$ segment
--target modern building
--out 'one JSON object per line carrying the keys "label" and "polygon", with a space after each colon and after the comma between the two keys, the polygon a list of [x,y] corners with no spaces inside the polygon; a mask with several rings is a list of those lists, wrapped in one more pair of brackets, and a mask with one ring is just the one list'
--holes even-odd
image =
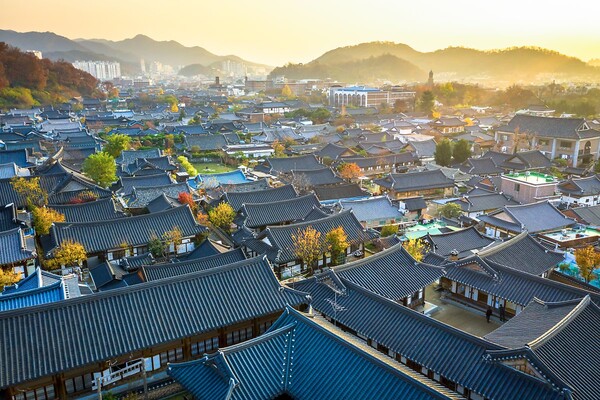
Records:
{"label": "modern building", "polygon": [[[585,164],[592,160],[597,160],[600,147],[600,131],[592,129],[584,118],[560,118],[542,117],[522,114],[518,114],[513,117],[509,123],[498,128],[494,139],[502,145],[503,152],[509,152],[525,150],[536,147],[551,159],[560,158],[568,160],[573,167],[577,167],[582,160]],[[516,133],[520,136],[519,143],[515,144]]]}
{"label": "modern building", "polygon": [[566,203],[569,207],[588,206],[592,206],[600,204],[600,178],[597,174],[592,176],[581,178],[573,178],[565,181],[558,184],[558,189],[561,194],[561,202]]}
{"label": "modern building", "polygon": [[501,176],[501,185],[500,189],[503,194],[510,197],[516,201],[525,204],[531,203],[551,198],[556,195],[558,181],[554,176],[536,172],[517,172]]}
{"label": "modern building", "polygon": [[415,92],[407,91],[386,91],[375,88],[364,86],[350,86],[348,87],[334,87],[330,88],[329,97],[330,105],[337,107],[346,106],[369,107],[378,107],[382,104],[394,105],[398,101],[406,103],[412,107],[414,103],[415,96]]}
{"label": "modern building", "polygon": [[74,67],[89,73],[97,79],[101,81],[105,81],[110,80],[121,77],[121,70],[120,63],[116,62],[102,61],[78,61],[73,62]]}

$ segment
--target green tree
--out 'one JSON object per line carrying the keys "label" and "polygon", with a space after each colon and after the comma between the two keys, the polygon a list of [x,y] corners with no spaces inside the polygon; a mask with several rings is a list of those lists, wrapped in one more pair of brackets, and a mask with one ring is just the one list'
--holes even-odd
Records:
{"label": "green tree", "polygon": [[230,231],[231,225],[235,217],[236,213],[232,206],[227,203],[221,203],[209,210],[208,215],[209,220],[213,225],[218,227],[228,232]]}
{"label": "green tree", "polygon": [[170,248],[173,245],[173,252],[177,253],[177,247],[181,244],[183,236],[181,230],[176,226],[163,234],[164,252],[167,256],[171,253]]}
{"label": "green tree", "polygon": [[332,265],[336,265],[340,262],[344,261],[341,259],[349,245],[347,240],[347,236],[342,226],[337,226],[339,227],[334,228],[326,234],[326,239],[327,247],[331,255],[331,261]]}
{"label": "green tree", "polygon": [[458,218],[462,213],[462,209],[459,204],[453,203],[448,203],[441,207],[440,207],[439,211],[442,216],[448,218]]}
{"label": "green tree", "polygon": [[181,165],[191,177],[194,177],[198,175],[198,172],[194,166],[188,161],[187,157],[183,156],[179,156],[177,159]]}
{"label": "green tree", "polygon": [[148,244],[148,249],[152,256],[156,258],[162,258],[164,255],[164,246],[162,240],[153,232],[150,236],[150,238]]}
{"label": "green tree", "polygon": [[437,143],[434,156],[436,164],[443,166],[450,166],[452,159],[452,145],[448,139],[444,139]]}
{"label": "green tree", "polygon": [[45,235],[49,234],[50,229],[53,223],[58,222],[65,222],[65,216],[59,212],[53,209],[45,207],[34,207],[32,211],[33,222],[33,226],[37,234],[41,235]]}
{"label": "green tree", "polygon": [[99,153],[93,154],[86,158],[83,164],[82,171],[99,185],[104,188],[108,187],[113,182],[117,180],[116,173],[116,166],[114,157],[104,151]]}
{"label": "green tree", "polygon": [[433,111],[435,104],[435,98],[433,92],[432,92],[428,90],[423,92],[418,102],[418,109],[423,112],[427,113],[427,115],[431,115]]}
{"label": "green tree", "polygon": [[454,145],[452,150],[453,158],[456,163],[461,163],[471,157],[471,146],[468,141],[464,139],[459,139]]}
{"label": "green tree", "polygon": [[119,157],[124,150],[128,150],[130,147],[130,143],[131,141],[129,136],[121,134],[116,134],[109,136],[103,150],[115,158]]}
{"label": "green tree", "polygon": [[10,182],[12,187],[18,195],[26,199],[27,207],[31,210],[35,207],[40,207],[46,205],[48,201],[48,194],[41,186],[39,177],[30,178],[18,177],[13,177]]}
{"label": "green tree", "polygon": [[382,237],[386,237],[394,235],[398,232],[398,226],[396,225],[387,225],[382,227],[381,232],[380,232]]}

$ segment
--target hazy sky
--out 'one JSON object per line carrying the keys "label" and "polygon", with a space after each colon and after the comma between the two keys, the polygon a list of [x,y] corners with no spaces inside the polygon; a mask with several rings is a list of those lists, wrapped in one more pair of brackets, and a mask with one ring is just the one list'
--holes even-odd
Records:
{"label": "hazy sky", "polygon": [[119,40],[141,33],[158,40],[175,40],[187,46],[197,45],[219,55],[234,54],[252,61],[278,65],[288,62],[307,62],[336,47],[370,41],[391,41],[405,43],[420,51],[429,51],[450,46],[463,46],[481,49],[491,49],[524,45],[541,46],[584,59],[600,58],[600,2],[591,0],[556,1],[510,0],[499,1],[435,0],[413,2],[398,0],[196,0],[192,1],[114,0],[87,1],[57,0],[0,0],[0,28],[21,31],[51,31],[69,38],[100,38]]}

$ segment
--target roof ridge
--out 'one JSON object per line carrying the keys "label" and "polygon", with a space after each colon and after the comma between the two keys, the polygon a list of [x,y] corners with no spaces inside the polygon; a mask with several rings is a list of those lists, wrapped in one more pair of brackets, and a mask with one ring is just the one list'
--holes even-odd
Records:
{"label": "roof ridge", "polygon": [[244,208],[248,206],[254,207],[267,206],[275,204],[279,204],[291,202],[294,202],[307,199],[311,197],[315,198],[318,203],[318,199],[314,193],[315,192],[310,192],[310,193],[292,198],[288,199],[276,200],[271,202],[263,203],[243,203],[242,206]]}
{"label": "roof ridge", "polygon": [[526,344],[529,348],[534,349],[544,344],[562,330],[566,325],[580,314],[591,302],[591,298],[588,294],[580,300],[578,304],[564,317],[551,328],[543,334],[537,338]]}
{"label": "roof ridge", "polygon": [[[273,282],[278,284],[282,288],[284,288],[276,277],[270,264],[265,255],[261,255],[256,257],[217,267],[195,272],[188,274],[170,277],[140,284],[106,291],[102,291],[90,296],[84,296],[68,299],[63,301],[28,307],[30,311],[35,307],[42,311],[46,311],[50,308],[63,307],[68,306],[77,302],[92,302],[97,301],[106,297],[116,297],[150,289],[159,286],[164,286],[177,283],[181,281],[200,278],[206,276],[215,275],[227,271],[235,269],[247,268],[252,265],[258,265],[266,262],[272,278]],[[10,311],[0,312],[0,319],[12,316],[15,310],[8,310]]]}
{"label": "roof ridge", "polygon": [[484,249],[478,252],[479,257],[484,257],[492,255],[511,246],[512,244],[517,243],[524,239],[528,235],[528,231],[524,230],[522,232],[512,238],[508,240],[503,241],[499,244],[488,249]]}
{"label": "roof ridge", "polygon": [[[184,205],[164,210],[153,213],[137,215],[121,218],[106,220],[95,221],[94,224],[101,224],[118,223],[124,221],[128,221],[134,219],[138,220],[143,219],[149,219],[160,215],[173,214],[177,212],[184,212],[178,210],[184,209],[188,209],[193,218],[193,214],[188,204]],[[56,226],[56,227],[79,226],[89,225],[89,222],[57,222],[52,225]],[[195,223],[199,226],[198,222]]]}

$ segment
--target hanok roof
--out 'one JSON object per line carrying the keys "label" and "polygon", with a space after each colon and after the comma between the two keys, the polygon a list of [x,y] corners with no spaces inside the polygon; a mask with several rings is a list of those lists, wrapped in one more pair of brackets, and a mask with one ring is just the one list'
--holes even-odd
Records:
{"label": "hanok roof", "polygon": [[355,216],[359,221],[364,222],[379,221],[393,219],[401,219],[402,215],[396,206],[393,205],[390,199],[386,196],[377,196],[365,199],[355,200],[342,200],[338,203],[342,209],[352,209]]}
{"label": "hanok roof", "polygon": [[188,149],[190,149],[195,146],[199,147],[202,151],[213,150],[221,150],[228,145],[228,143],[224,135],[220,134],[207,134],[205,135],[189,135],[185,137],[186,144]]}
{"label": "hanok roof", "polygon": [[120,156],[116,160],[117,164],[124,164],[128,165],[135,161],[136,159],[141,158],[154,158],[163,156],[160,149],[150,149],[146,150],[126,150],[122,152]]}
{"label": "hanok roof", "polygon": [[55,275],[37,268],[35,272],[13,285],[4,287],[4,291],[0,295],[0,311],[4,311],[48,303],[81,296],[79,288],[78,279],[77,275],[63,276]]}
{"label": "hanok roof", "polygon": [[[0,347],[0,360],[21,360],[21,362],[0,362],[0,389],[10,386],[92,364],[203,333],[278,312],[287,305],[296,306],[309,301],[305,293],[281,287],[265,257],[258,257],[229,265],[189,274],[82,297],[25,309],[0,313],[0,335],[4,344]],[[78,338],[78,346],[73,345],[72,338]],[[53,361],[41,364],[40,359]]]}
{"label": "hanok roof", "polygon": [[149,213],[154,213],[164,211],[173,208],[178,207],[182,205],[177,199],[169,197],[163,193],[157,197],[149,202],[147,204],[145,208],[147,209]]}
{"label": "hanok roof", "polygon": [[418,158],[424,158],[433,157],[435,152],[436,144],[435,140],[433,138],[429,140],[420,141],[414,140],[409,140],[407,143],[409,147],[413,149]]}
{"label": "hanok roof", "polygon": [[152,236],[155,235],[160,238],[166,232],[176,227],[181,231],[183,237],[190,237],[207,230],[197,223],[188,205],[161,212],[111,220],[98,221],[93,224],[83,222],[79,223],[54,223],[50,232],[51,241],[45,251],[50,252],[66,240],[71,240],[81,243],[89,254],[120,248],[123,243],[133,246],[139,246],[147,244]]}
{"label": "hanok roof", "polygon": [[418,262],[403,248],[403,244],[399,243],[381,252],[366,258],[334,268],[336,275],[378,294],[395,301],[399,301],[426,287],[443,276],[444,272],[443,268],[432,266]]}
{"label": "hanok roof", "polygon": [[115,204],[112,198],[106,198],[79,204],[61,205],[53,205],[49,207],[52,208],[65,216],[65,222],[88,222],[102,220],[107,220],[125,217],[125,214],[117,209]]}
{"label": "hanok roof", "polygon": [[390,165],[401,165],[414,163],[418,160],[412,152],[402,152],[404,153],[385,155],[380,156],[362,157],[359,156],[355,157],[346,157],[339,159],[336,165],[343,163],[352,163],[356,164],[361,168],[365,168]]}
{"label": "hanok roof", "polygon": [[600,378],[600,360],[595,352],[590,350],[589,344],[600,338],[600,308],[587,296],[581,299],[563,302],[545,302],[534,298],[517,316],[486,336],[486,339],[513,350],[495,353],[489,359],[500,363],[506,360],[526,359],[529,365],[541,372],[549,372],[548,376],[558,384],[562,381],[572,388],[574,400],[590,400],[598,398],[598,382]]}
{"label": "hanok roof", "polygon": [[345,184],[333,185],[326,185],[314,187],[313,190],[321,202],[327,201],[347,199],[357,199],[370,197],[370,194],[362,189],[358,184],[350,183]]}
{"label": "hanok roof", "polygon": [[600,177],[597,175],[581,178],[572,178],[558,184],[558,188],[562,193],[567,194],[578,196],[597,196],[600,192]]}
{"label": "hanok roof", "polygon": [[320,203],[316,196],[312,193],[307,195],[275,202],[254,204],[250,203],[244,204],[239,211],[238,225],[244,225],[250,228],[255,228],[273,225],[279,225],[288,222],[298,221],[303,219],[315,208],[320,208]]}
{"label": "hanok roof", "polygon": [[20,227],[20,223],[17,219],[16,210],[14,204],[10,204],[0,208],[0,232],[11,230]]}
{"label": "hanok roof", "polygon": [[128,195],[132,194],[134,188],[152,187],[168,185],[173,183],[168,173],[160,173],[155,175],[146,175],[131,177],[122,177],[119,179],[120,187],[119,192],[124,195]]}
{"label": "hanok roof", "polygon": [[268,179],[259,179],[255,181],[247,181],[242,183],[226,184],[224,190],[229,193],[251,192],[256,191],[265,190],[271,188],[267,180]]}
{"label": "hanok roof", "polygon": [[[295,256],[292,236],[298,231],[310,226],[321,234],[320,238],[321,242],[325,241],[326,234],[333,229],[341,226],[344,230],[347,236],[347,240],[350,245],[355,245],[370,241],[378,235],[373,231],[364,229],[350,209],[318,220],[304,222],[282,226],[276,226],[268,227],[256,240],[244,242],[250,247],[258,241],[264,245],[261,249],[266,250],[269,260],[279,263],[283,263],[295,260]],[[264,251],[257,251],[261,253]]]}
{"label": "hanok roof", "polygon": [[0,232],[0,266],[5,265],[10,265],[19,263],[35,257],[34,249],[28,249],[21,228],[16,228],[14,229]]}
{"label": "hanok roof", "polygon": [[485,158],[470,158],[465,161],[460,167],[461,171],[473,175],[497,175],[503,173],[504,169],[496,165],[492,158],[487,157]]}
{"label": "hanok roof", "polygon": [[550,168],[552,165],[552,161],[539,150],[530,150],[532,151],[519,152],[508,157],[504,161],[501,165],[504,169],[513,170],[520,170],[541,169]]}
{"label": "hanok roof", "polygon": [[143,266],[138,273],[142,281],[148,282],[171,277],[188,274],[238,262],[247,259],[241,249],[236,249],[223,253],[219,253],[211,256],[182,261],[171,263],[158,264]]}
{"label": "hanok roof", "polygon": [[28,153],[26,149],[21,149],[23,150],[18,150],[0,151],[0,164],[6,164],[13,163],[20,167],[28,167],[32,165],[28,161]]}
{"label": "hanok roof", "polygon": [[565,216],[551,204],[546,200],[538,202],[522,205],[509,205],[505,206],[500,210],[478,217],[482,221],[490,225],[499,227],[514,232],[518,233],[525,230],[531,233],[536,233],[561,229],[575,224],[577,222]]}
{"label": "hanok roof", "polygon": [[522,133],[529,133],[537,135],[539,137],[545,137],[563,139],[579,139],[600,136],[600,132],[589,129],[584,118],[562,118],[540,117],[522,114],[516,114],[507,125],[502,126],[497,129],[500,132],[506,132],[513,133],[517,130]]}
{"label": "hanok roof", "polygon": [[600,204],[595,206],[585,207],[579,207],[568,210],[573,213],[577,216],[579,220],[584,222],[585,224],[593,226],[600,226]]}
{"label": "hanok roof", "polygon": [[564,259],[564,255],[559,252],[552,251],[546,248],[530,235],[526,231],[500,244],[483,249],[477,254],[482,258],[511,268],[538,276],[554,268]]}
{"label": "hanok roof", "polygon": [[327,157],[333,160],[335,160],[341,157],[347,156],[351,156],[356,154],[354,151],[344,146],[340,146],[335,144],[330,143],[314,154],[318,156],[318,157],[323,158]]}
{"label": "hanok roof", "polygon": [[460,259],[474,254],[494,243],[495,241],[482,235],[474,226],[469,228],[441,234],[432,235],[428,235],[427,239],[431,244],[433,252],[444,257],[450,256],[453,251],[457,251]]}
{"label": "hanok roof", "polygon": [[336,175],[331,168],[325,167],[324,168],[313,170],[294,170],[291,172],[292,176],[292,181],[297,183],[298,186],[311,187],[322,185],[331,185],[340,183],[344,182],[343,179],[337,176]]}
{"label": "hanok roof", "polygon": [[518,205],[519,203],[500,193],[486,193],[488,194],[476,195],[466,195],[459,199],[452,201],[454,203],[459,205],[463,211],[469,213],[486,211],[499,209],[507,205]]}
{"label": "hanok roof", "polygon": [[451,187],[454,185],[454,181],[446,177],[441,170],[431,170],[433,171],[414,172],[399,174],[393,173],[382,179],[377,179],[373,181],[380,186],[400,192],[404,192],[430,189]]}
{"label": "hanok roof", "polygon": [[237,211],[241,208],[243,204],[255,204],[275,202],[294,198],[299,196],[292,185],[286,185],[276,188],[271,188],[263,190],[247,192],[231,192],[229,191],[225,192],[223,198],[227,202]]}
{"label": "hanok roof", "polygon": [[168,373],[198,399],[270,399],[286,394],[294,398],[305,399],[339,398],[358,399],[369,397],[381,399],[427,399],[450,398],[432,388],[351,344],[298,312],[288,307],[284,313],[272,326],[266,334],[243,343],[222,349],[199,360],[178,364],[170,364]]}
{"label": "hanok roof", "polygon": [[319,163],[315,156],[311,154],[305,156],[282,158],[268,158],[267,161],[270,171],[280,173],[288,173],[294,170],[315,170],[322,169],[323,165]]}
{"label": "hanok roof", "polygon": [[144,208],[151,202],[161,196],[165,196],[177,200],[180,193],[185,193],[193,195],[193,193],[187,183],[183,182],[177,183],[170,183],[162,186],[158,181],[155,185],[144,186],[140,187],[134,186],[129,196],[124,196],[123,199],[128,208]]}
{"label": "hanok roof", "polygon": [[31,176],[30,172],[27,168],[23,168],[12,162],[13,163],[0,164],[0,179],[8,179],[12,178],[16,176]]}
{"label": "hanok roof", "polygon": [[[443,264],[448,279],[464,284],[499,298],[504,298],[513,303],[523,306],[527,305],[534,297],[553,302],[576,299],[584,296],[589,293],[580,289],[495,263],[490,260],[485,260],[478,256],[473,256],[457,262]],[[600,295],[590,293],[594,301],[600,303]]]}
{"label": "hanok roof", "polygon": [[[508,400],[517,398],[525,400],[552,399],[563,399],[563,395],[555,391],[543,381],[513,369],[496,364],[485,362],[484,357],[488,350],[502,349],[502,347],[460,330],[436,320],[370,291],[342,277],[330,279],[335,272],[330,271],[296,283],[294,286],[311,294],[313,308],[330,317],[364,337],[372,339],[399,355],[426,367],[454,382],[487,398]],[[345,311],[334,313],[329,299],[334,296],[334,291],[338,292],[336,302]]]}

